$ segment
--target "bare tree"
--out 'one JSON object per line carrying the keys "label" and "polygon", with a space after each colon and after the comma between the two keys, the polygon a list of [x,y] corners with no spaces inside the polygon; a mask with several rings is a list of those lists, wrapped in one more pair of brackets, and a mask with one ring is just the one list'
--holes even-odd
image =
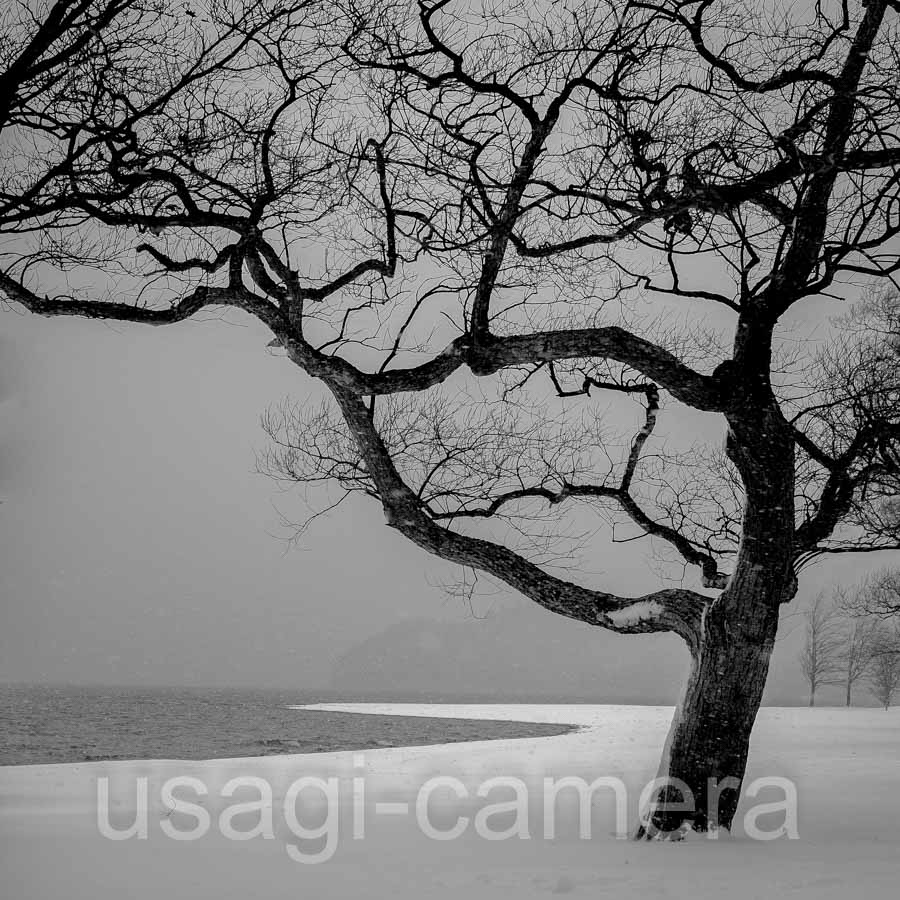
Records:
{"label": "bare tree", "polygon": [[900,686],[900,629],[896,626],[881,625],[875,641],[870,668],[868,674],[868,682],[872,693],[885,710],[890,708],[894,695]]}
{"label": "bare tree", "polygon": [[[801,13],[715,0],[455,4],[449,0],[154,1],[59,0],[35,16],[23,3],[4,19],[4,162],[0,170],[0,230],[10,236],[0,271],[2,295],[33,312],[165,325],[215,305],[238,308],[264,322],[291,362],[327,387],[333,404],[318,412],[282,410],[270,417],[273,470],[283,478],[364,492],[382,505],[387,524],[431,554],[490,575],[552,611],[624,634],[674,631],[693,658],[688,684],[672,723],[661,770],[690,789],[694,812],[669,809],[664,788],[648,810],[641,836],[673,835],[731,824],[739,786],[782,607],[796,595],[798,571],[823,554],[900,547],[892,506],[898,490],[897,294],[879,291],[854,322],[836,326],[833,346],[797,367],[786,355],[789,313],[860,293],[858,285],[896,276],[900,193],[900,38],[896,0],[820,5]],[[546,562],[547,538],[573,509],[602,516],[629,540],[644,536],[699,576],[693,587],[668,586],[643,596],[620,596],[583,577],[555,574]],[[726,448],[667,448],[662,424],[672,403],[720,420]],[[618,404],[618,429],[595,406],[598,395]],[[707,321],[712,308],[729,324],[719,330]]]}
{"label": "bare tree", "polygon": [[842,669],[840,655],[844,645],[840,619],[837,608],[829,599],[824,592],[819,592],[805,614],[805,641],[800,658],[801,668],[809,686],[809,707],[815,706],[816,692],[820,686],[839,684]]}
{"label": "bare tree", "polygon": [[857,680],[865,679],[880,702],[887,708],[896,688],[900,670],[900,630],[889,622],[900,614],[900,578],[895,570],[886,569],[866,578],[851,592],[839,592],[838,604],[851,620],[842,654],[847,692],[847,705],[849,706],[852,686]]}
{"label": "bare tree", "polygon": [[844,618],[844,625],[839,655],[841,675],[845,689],[845,702],[848,707],[852,705],[852,694],[854,686],[869,675],[875,640],[879,631],[877,619],[865,613],[860,604],[860,597],[865,587],[865,583],[850,592],[840,586],[833,591],[834,603]]}
{"label": "bare tree", "polygon": [[844,645],[841,656],[845,689],[845,702],[848,707],[852,705],[852,692],[855,685],[869,674],[874,652],[874,640],[877,633],[877,626],[872,620],[854,620],[849,626],[844,636]]}

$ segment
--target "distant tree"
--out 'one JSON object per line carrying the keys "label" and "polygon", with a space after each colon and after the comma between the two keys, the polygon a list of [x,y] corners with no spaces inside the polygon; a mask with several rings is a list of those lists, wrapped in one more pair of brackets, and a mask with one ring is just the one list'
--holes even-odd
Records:
{"label": "distant tree", "polygon": [[819,592],[805,614],[805,640],[800,657],[801,668],[809,686],[809,707],[815,706],[816,694],[820,687],[840,683],[842,668],[841,653],[845,646],[839,613],[837,609],[824,592]]}
{"label": "distant tree", "polygon": [[[389,526],[431,554],[490,575],[553,612],[627,635],[667,631],[682,637],[693,662],[660,770],[690,788],[694,809],[670,808],[667,787],[654,798],[639,834],[650,838],[731,825],[740,792],[709,788],[726,777],[741,782],[782,607],[796,595],[798,571],[823,554],[900,547],[892,505],[899,481],[900,418],[896,294],[877,291],[855,320],[835,327],[835,347],[794,366],[785,356],[803,317],[825,321],[825,298],[859,296],[860,285],[896,276],[900,190],[900,16],[895,0],[789,6],[700,0],[453,3],[449,0],[63,0],[13,4],[0,21],[3,162],[0,166],[0,292],[33,313],[166,325],[214,306],[238,309],[262,322],[291,362],[324,385],[332,401],[322,410],[283,408],[269,416],[274,474],[309,485],[327,482],[377,500]],[[622,596],[590,578],[549,571],[545,550],[573,507],[664,548],[697,578],[641,596]],[[722,423],[724,446],[669,450],[659,433],[672,403]],[[595,402],[599,394],[632,419],[618,430]],[[710,309],[729,322],[716,331]]]}
{"label": "distant tree", "polygon": [[878,633],[878,621],[870,616],[846,615],[847,608],[854,603],[842,589],[835,591],[835,603],[845,616],[842,632],[839,659],[841,675],[845,689],[845,702],[847,707],[852,706],[852,692],[855,685],[866,678],[871,666],[875,639]]}
{"label": "distant tree", "polygon": [[881,625],[877,634],[873,648],[870,668],[868,672],[868,683],[872,693],[885,710],[890,708],[895,694],[900,686],[900,626],[895,625]]}

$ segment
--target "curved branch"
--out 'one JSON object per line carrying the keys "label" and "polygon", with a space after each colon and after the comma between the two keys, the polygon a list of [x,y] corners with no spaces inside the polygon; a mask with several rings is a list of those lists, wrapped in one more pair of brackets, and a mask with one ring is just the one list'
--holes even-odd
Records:
{"label": "curved branch", "polygon": [[157,326],[173,324],[189,318],[206,306],[233,306],[246,310],[260,319],[277,333],[283,332],[284,324],[277,309],[262,298],[241,287],[198,287],[168,308],[158,309],[125,303],[41,297],[4,272],[0,271],[0,290],[11,300],[19,303],[35,314],[46,316],[76,316],[88,318],[137,323]]}
{"label": "curved branch", "polygon": [[444,559],[481,570],[501,580],[552,612],[622,633],[675,632],[693,648],[698,640],[701,616],[710,600],[699,593],[677,589],[659,591],[637,598],[627,598],[582,587],[549,574],[510,549],[490,541],[461,534],[440,526],[431,519],[420,500],[401,478],[373,422],[368,408],[362,399],[333,381],[329,386],[341,409],[344,419],[354,438],[383,505],[387,523],[422,548]]}
{"label": "curved branch", "polygon": [[497,496],[486,506],[443,513],[431,512],[431,517],[435,520],[451,521],[463,518],[489,518],[499,513],[504,506],[522,499],[542,498],[552,505],[560,504],[568,498],[607,498],[616,502],[620,507],[646,534],[661,538],[669,543],[678,551],[688,564],[701,567],[703,587],[722,590],[728,586],[729,575],[719,572],[715,557],[701,551],[695,544],[674,528],[655,521],[645,512],[628,492],[620,488],[601,485],[580,485],[565,483],[557,492],[543,486],[512,490]]}

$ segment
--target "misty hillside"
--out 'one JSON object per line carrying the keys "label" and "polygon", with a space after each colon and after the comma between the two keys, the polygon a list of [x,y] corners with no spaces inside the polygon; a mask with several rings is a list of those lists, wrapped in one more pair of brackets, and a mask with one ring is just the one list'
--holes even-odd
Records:
{"label": "misty hillside", "polygon": [[[452,622],[413,618],[394,625],[354,646],[334,664],[330,689],[348,696],[369,696],[382,698],[427,697],[432,699],[485,700],[674,704],[687,674],[688,655],[680,640],[671,634],[623,636],[548,613],[532,603],[493,611],[485,617]],[[807,701],[796,657],[799,633],[781,640],[776,646],[764,702],[770,705],[797,705]],[[839,689],[823,692],[823,704],[840,704]],[[860,687],[857,702],[866,706],[872,701]]]}
{"label": "misty hillside", "polygon": [[349,693],[431,695],[483,698],[579,700],[589,702],[674,702],[689,661],[679,639],[669,635],[650,635],[637,638],[615,635],[547,612],[534,605],[498,610],[485,617],[453,622],[412,619],[399,623],[356,645],[335,664],[331,688]]}

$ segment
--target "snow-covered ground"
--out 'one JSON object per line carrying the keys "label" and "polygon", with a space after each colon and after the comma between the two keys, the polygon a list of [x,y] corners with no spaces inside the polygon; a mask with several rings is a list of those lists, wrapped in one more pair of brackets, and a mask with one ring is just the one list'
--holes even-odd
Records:
{"label": "snow-covered ground", "polygon": [[[757,722],[746,784],[770,778],[755,797],[743,798],[736,835],[715,840],[700,838],[680,844],[649,844],[617,839],[617,832],[633,827],[641,789],[654,775],[671,712],[670,708],[611,706],[346,704],[321,707],[342,711],[572,723],[581,729],[558,737],[208,762],[115,762],[0,768],[0,894],[10,900],[158,900],[162,898],[417,898],[517,898],[564,894],[617,898],[842,898],[880,898],[894,895],[900,874],[900,710],[763,709]],[[787,784],[797,789],[797,839],[754,840],[747,833],[773,836],[786,823]],[[604,777],[584,820],[575,783],[560,781],[566,776]],[[115,836],[137,821],[147,834],[113,841],[101,829]],[[135,814],[144,784],[148,798],[146,816]],[[549,804],[544,779],[560,789],[555,801]],[[269,827],[274,836],[234,840]],[[624,797],[626,820],[614,803]],[[547,837],[549,805],[553,836]],[[775,804],[766,815],[761,803]]]}

